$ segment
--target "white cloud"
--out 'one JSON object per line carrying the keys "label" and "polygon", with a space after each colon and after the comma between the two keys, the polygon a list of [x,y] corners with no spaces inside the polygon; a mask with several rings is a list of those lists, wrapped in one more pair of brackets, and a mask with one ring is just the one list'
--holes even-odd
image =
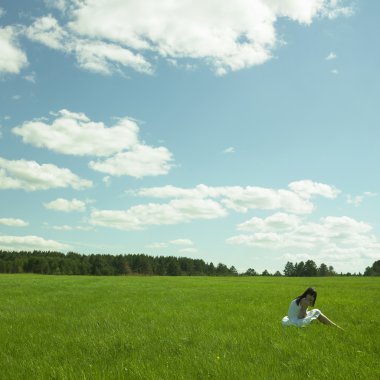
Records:
{"label": "white cloud", "polygon": [[50,8],[54,8],[60,10],[60,11],[64,11],[65,10],[67,5],[65,0],[43,0],[46,6]]}
{"label": "white cloud", "polygon": [[66,212],[73,212],[71,211],[84,212],[86,209],[86,202],[81,201],[75,198],[71,200],[63,199],[64,198],[59,198],[55,200],[48,203],[44,203],[44,207],[51,210]]}
{"label": "white cloud", "polygon": [[190,246],[194,244],[190,239],[186,239],[182,238],[183,239],[178,239],[172,240],[171,239],[170,244],[177,245],[181,245]]}
{"label": "white cloud", "polygon": [[370,192],[366,191],[365,193],[364,191],[364,195],[370,197],[378,196],[378,193]]}
{"label": "white cloud", "polygon": [[77,40],[75,43],[75,51],[78,63],[81,68],[98,73],[106,75],[110,75],[116,71],[122,72],[120,66],[129,67],[139,72],[147,74],[151,74],[153,71],[151,66],[142,56],[120,46],[99,41],[84,41]]}
{"label": "white cloud", "polygon": [[17,218],[0,218],[0,225],[3,225],[15,227],[24,227],[29,225],[29,223]]}
{"label": "white cloud", "polygon": [[198,249],[194,248],[182,248],[184,249],[180,249],[179,252],[184,253],[194,253],[198,252]]}
{"label": "white cloud", "polygon": [[173,200],[166,204],[149,203],[149,204],[134,206],[127,210],[95,210],[91,212],[90,224],[119,229],[124,230],[140,230],[149,225],[167,225],[188,222],[195,220],[205,220],[223,217],[227,214],[224,208],[218,203],[211,200],[195,199],[183,199],[179,200]]}
{"label": "white cloud", "polygon": [[[148,225],[158,225],[182,223],[194,219],[205,219],[218,218],[227,215],[227,208],[240,212],[246,212],[250,209],[262,209],[266,210],[281,209],[291,213],[306,214],[312,212],[314,207],[308,198],[316,194],[330,198],[336,195],[337,190],[327,185],[305,181],[298,182],[294,182],[292,186],[302,193],[302,196],[289,190],[279,189],[280,190],[248,186],[244,187],[210,187],[202,184],[190,189],[181,188],[170,186],[147,188],[143,188],[133,193],[138,196],[160,198],[175,198],[168,203],[164,204],[151,203],[135,206],[126,211],[96,210],[92,212],[90,222],[95,225],[100,225],[129,230],[140,229]],[[263,223],[269,228],[293,228],[301,221],[299,217],[282,213],[278,213],[264,221],[253,219],[239,227],[244,230],[253,228],[259,223]]]}
{"label": "white cloud", "polygon": [[339,74],[339,71],[337,69],[333,69],[332,71],[331,69],[331,73],[335,75]]}
{"label": "white cloud", "polygon": [[334,19],[341,16],[346,17],[352,16],[354,13],[354,9],[352,6],[348,6],[340,5],[348,2],[345,0],[330,0],[326,2],[326,5],[322,12],[322,16],[326,17],[330,19]]}
{"label": "white cloud", "polygon": [[[29,37],[55,49],[59,49],[75,55],[80,66],[86,69],[105,74],[118,71],[120,67],[130,67],[139,71],[148,73],[152,72],[152,67],[147,59],[158,54],[172,64],[181,65],[178,60],[199,60],[211,66],[215,73],[219,75],[264,63],[271,58],[275,49],[280,43],[276,30],[276,22],[281,18],[308,25],[317,17],[335,18],[339,16],[352,14],[352,8],[343,6],[337,0],[250,0],[237,0],[232,3],[228,0],[201,0],[163,1],[150,0],[138,1],[102,0],[82,2],[72,1],[66,4],[62,1],[44,0],[47,5],[62,10],[70,21],[61,27],[51,15],[38,19],[28,30]],[[189,63],[185,62],[182,66],[186,67]]]}
{"label": "white cloud", "polygon": [[183,248],[178,251],[181,252],[186,252],[187,249],[189,253],[190,252],[193,252],[198,251],[194,248],[189,246],[193,246],[195,244],[189,239],[183,238],[181,239],[175,239],[168,242],[158,242],[147,245],[146,248],[155,249],[162,249],[167,248],[172,245],[177,246],[184,246],[188,248]]}
{"label": "white cloud", "polygon": [[308,250],[307,254],[308,258],[328,261],[329,257],[335,260],[342,261],[352,258],[379,257],[380,253],[380,244],[374,235],[371,234],[372,228],[369,224],[346,216],[336,217],[330,216],[320,219],[319,223],[304,222],[300,218],[290,215],[280,214],[276,214],[264,219],[254,218],[242,224],[238,225],[238,230],[244,231],[249,233],[233,236],[226,241],[228,244],[249,246],[277,250],[293,249],[293,257],[300,254],[296,250],[301,250],[301,254],[305,254],[304,249]]}
{"label": "white cloud", "polygon": [[233,147],[229,147],[227,148],[222,152],[224,153],[228,153],[226,154],[231,153],[235,153],[235,148]]}
{"label": "white cloud", "polygon": [[109,187],[111,183],[111,178],[110,176],[106,176],[102,178],[102,182],[106,185],[105,186]]}
{"label": "white cloud", "polygon": [[302,181],[297,181],[290,183],[288,187],[293,191],[301,196],[305,198],[309,198],[314,195],[319,195],[328,198],[333,199],[331,198],[336,198],[340,191],[333,186],[321,183],[314,182],[310,180],[300,180]]}
{"label": "white cloud", "polygon": [[326,57],[325,59],[328,60],[333,60],[337,58],[336,53],[332,52],[330,52]]}
{"label": "white cloud", "polygon": [[59,226],[52,226],[51,228],[55,230],[62,231],[74,231],[72,230],[88,231],[93,230],[93,227],[89,226],[76,226],[63,225]]}
{"label": "white cloud", "polygon": [[[96,161],[90,161],[89,166],[94,170],[116,176],[128,175],[138,178],[146,176],[155,176],[167,174],[173,166],[171,162],[173,160],[172,153],[165,147],[154,147],[141,143],[139,139],[139,127],[136,121],[126,117],[118,119],[113,126],[107,127],[101,122],[93,122],[83,113],[75,113],[64,109],[55,114],[56,118],[50,123],[40,119],[25,122],[20,126],[13,128],[13,133],[22,137],[24,143],[28,143],[38,147],[44,147],[59,153],[84,156],[89,155],[108,158]],[[110,177],[105,177],[104,182],[107,186]]]}
{"label": "white cloud", "polygon": [[49,15],[40,18],[36,20],[33,24],[26,29],[26,36],[32,40],[37,41],[53,49],[61,50],[65,52],[70,52],[73,48],[73,44],[71,40],[69,32],[68,32],[61,27],[56,19],[53,16]]}
{"label": "white cloud", "polygon": [[154,243],[146,245],[146,248],[153,249],[163,249],[168,247],[168,244],[167,243],[163,243],[158,242]]}
{"label": "white cloud", "polygon": [[298,216],[290,214],[282,213],[276,213],[264,219],[256,217],[254,217],[247,221],[238,225],[237,229],[241,231],[245,231],[249,232],[259,230],[257,231],[279,230],[279,231],[284,230],[293,229],[300,224],[301,220]]}
{"label": "white cloud", "polygon": [[109,156],[120,151],[131,147],[137,144],[138,138],[139,128],[135,121],[125,118],[117,120],[116,124],[111,127],[107,127],[101,122],[93,122],[84,113],[75,113],[64,109],[59,111],[52,123],[49,124],[41,120],[28,121],[17,127],[13,128],[13,133],[22,137],[23,142],[31,144],[37,147],[44,147],[59,153],[75,155],[80,155]]}
{"label": "white cloud", "polygon": [[140,54],[136,54],[122,46],[97,40],[82,38],[65,28],[60,26],[58,22],[51,14],[37,19],[32,25],[27,28],[26,33],[27,37],[34,41],[39,42],[50,48],[68,53],[74,54],[80,67],[87,70],[98,73],[108,75],[114,72],[120,71],[122,67],[130,67],[137,71],[148,74],[152,72],[151,66]]}
{"label": "white cloud", "polygon": [[136,145],[129,150],[131,151],[119,153],[102,161],[91,161],[88,166],[94,170],[116,176],[128,175],[137,178],[141,178],[147,176],[155,176],[167,174],[172,167],[171,161],[173,160],[171,152],[166,147],[157,147],[157,148],[145,145]]}
{"label": "white cloud", "polygon": [[377,193],[369,192],[365,192],[361,195],[353,196],[352,195],[348,195],[346,196],[346,200],[347,204],[350,204],[356,207],[360,206],[366,197],[373,197],[378,195]]}
{"label": "white cloud", "polygon": [[19,251],[24,250],[28,251],[37,250],[50,250],[54,251],[59,250],[65,250],[70,247],[66,245],[53,240],[47,240],[41,237],[30,235],[26,236],[0,236],[0,249],[5,250],[12,250]]}
{"label": "white cloud", "polygon": [[354,196],[348,195],[346,198],[347,204],[351,204],[357,207],[363,202],[364,196]]}
{"label": "white cloud", "polygon": [[92,182],[88,180],[82,179],[73,173],[69,169],[61,168],[51,164],[43,164],[41,165],[34,161],[18,160],[7,160],[0,157],[0,189],[22,189],[27,191],[44,190],[55,188],[62,188],[71,187],[75,189],[81,189],[93,186]]}
{"label": "white cloud", "polygon": [[6,11],[2,8],[0,8],[0,17],[4,16],[6,13]]}
{"label": "white cloud", "polygon": [[288,212],[303,214],[309,213],[313,211],[314,207],[310,200],[312,195],[317,195],[329,198],[334,198],[340,191],[328,185],[305,180],[291,183],[289,186],[292,191],[284,189],[274,189],[250,186],[244,187],[237,186],[223,187],[211,187],[201,184],[191,189],[178,188],[170,185],[162,187],[145,188],[141,189],[137,192],[138,195],[147,197],[164,198],[220,198],[221,203],[226,207],[234,210],[238,212],[246,212],[250,209],[263,209],[267,210],[276,209],[283,209]]}
{"label": "white cloud", "polygon": [[3,73],[18,74],[22,69],[28,65],[27,58],[25,54],[20,48],[17,41],[17,35],[18,33],[15,27],[8,26],[0,29],[0,74]]}
{"label": "white cloud", "polygon": [[29,74],[24,76],[24,79],[28,81],[28,82],[35,83],[36,83],[36,76],[35,72],[33,72]]}

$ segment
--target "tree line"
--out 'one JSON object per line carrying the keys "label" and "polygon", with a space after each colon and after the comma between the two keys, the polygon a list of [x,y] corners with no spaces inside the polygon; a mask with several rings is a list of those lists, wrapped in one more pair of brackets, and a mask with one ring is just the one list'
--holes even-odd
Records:
{"label": "tree line", "polygon": [[[73,252],[65,253],[50,251],[6,251],[0,250],[0,273],[27,273],[65,275],[131,275],[135,274],[142,275],[179,276],[183,275],[194,276],[235,276],[239,275],[235,267],[220,263],[215,266],[212,262],[208,263],[201,259],[193,259],[184,257],[164,256],[151,256],[144,254],[127,254],[123,255],[95,254],[86,255]],[[256,272],[252,267],[245,272],[240,274],[242,276],[274,276],[303,277],[349,275],[361,275],[361,273],[342,273],[338,274],[333,267],[323,263],[318,266],[312,259],[305,262],[294,263],[287,261],[282,274],[279,270],[272,274],[265,269],[262,273]],[[365,269],[364,276],[380,276],[380,259]]]}
{"label": "tree line", "polygon": [[208,263],[200,259],[193,259],[184,257],[164,256],[155,257],[144,254],[128,254],[124,255],[94,254],[87,255],[71,252],[64,254],[60,252],[48,251],[35,251],[31,252],[27,251],[0,251],[0,273],[29,273],[63,275],[131,275],[135,274],[146,275],[166,275],[171,276],[190,275],[195,275],[199,276],[206,275],[218,275],[229,276],[238,275],[236,268],[232,266],[229,268],[224,264],[220,263],[215,266],[212,262]]}
{"label": "tree line", "polygon": [[[276,271],[273,276],[281,276],[283,275],[289,277],[314,277],[319,276],[323,277],[328,276],[361,276],[361,273],[349,273],[351,272],[343,273],[338,273],[334,270],[333,266],[327,266],[324,262],[319,266],[312,260],[307,260],[306,262],[302,261],[298,263],[287,262],[284,268],[283,273]],[[373,263],[372,267],[367,267],[364,272],[364,276],[380,276],[380,260]],[[256,272],[253,268],[249,268],[243,275],[248,276],[272,276],[266,269],[260,274]]]}

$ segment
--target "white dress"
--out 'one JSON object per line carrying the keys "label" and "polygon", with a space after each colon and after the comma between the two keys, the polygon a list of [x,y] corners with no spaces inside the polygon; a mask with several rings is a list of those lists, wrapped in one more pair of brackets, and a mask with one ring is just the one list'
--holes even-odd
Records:
{"label": "white dress", "polygon": [[314,320],[318,318],[321,313],[322,312],[318,309],[313,309],[309,311],[307,311],[306,316],[303,318],[298,318],[299,313],[301,309],[301,305],[297,305],[296,300],[295,298],[290,304],[288,312],[288,316],[286,316],[282,319],[282,323],[284,326],[288,326],[295,325],[293,326],[303,327],[308,325]]}

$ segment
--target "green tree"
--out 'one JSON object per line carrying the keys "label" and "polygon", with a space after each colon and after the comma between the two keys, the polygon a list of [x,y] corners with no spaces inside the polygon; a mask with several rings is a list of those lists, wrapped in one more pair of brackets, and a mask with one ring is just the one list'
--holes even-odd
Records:
{"label": "green tree", "polygon": [[293,263],[288,261],[285,266],[284,271],[283,271],[285,276],[296,276],[295,267]]}
{"label": "green tree", "polygon": [[167,267],[167,274],[171,276],[177,276],[181,275],[181,269],[179,263],[176,259],[177,258],[171,258]]}
{"label": "green tree", "polygon": [[304,276],[304,267],[305,265],[303,261],[299,262],[301,263],[296,263],[295,266],[295,276]]}
{"label": "green tree", "polygon": [[318,271],[318,276],[328,276],[329,270],[328,272],[328,268],[326,264],[323,263],[319,266]]}
{"label": "green tree", "polygon": [[246,276],[257,276],[258,274],[253,268],[249,268],[244,274]]}
{"label": "green tree", "polygon": [[217,275],[227,275],[229,274],[229,270],[227,266],[225,264],[219,263],[218,264],[216,270]]}
{"label": "green tree", "polygon": [[312,277],[317,275],[318,269],[316,263],[312,260],[307,260],[304,266],[303,271],[303,275],[308,277]]}
{"label": "green tree", "polygon": [[328,275],[331,276],[335,276],[336,274],[335,270],[334,270],[333,266],[330,265],[328,268]]}
{"label": "green tree", "polygon": [[364,276],[380,276],[380,260],[378,260],[373,263],[371,267],[367,267],[364,272]]}

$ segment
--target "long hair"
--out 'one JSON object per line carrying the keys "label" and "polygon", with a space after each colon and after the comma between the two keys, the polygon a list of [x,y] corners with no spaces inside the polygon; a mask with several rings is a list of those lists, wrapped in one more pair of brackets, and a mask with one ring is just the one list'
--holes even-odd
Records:
{"label": "long hair", "polygon": [[307,295],[310,295],[314,297],[314,300],[312,305],[314,306],[316,301],[317,295],[316,289],[309,287],[304,293],[296,298],[296,304],[299,305],[301,299],[306,298]]}

